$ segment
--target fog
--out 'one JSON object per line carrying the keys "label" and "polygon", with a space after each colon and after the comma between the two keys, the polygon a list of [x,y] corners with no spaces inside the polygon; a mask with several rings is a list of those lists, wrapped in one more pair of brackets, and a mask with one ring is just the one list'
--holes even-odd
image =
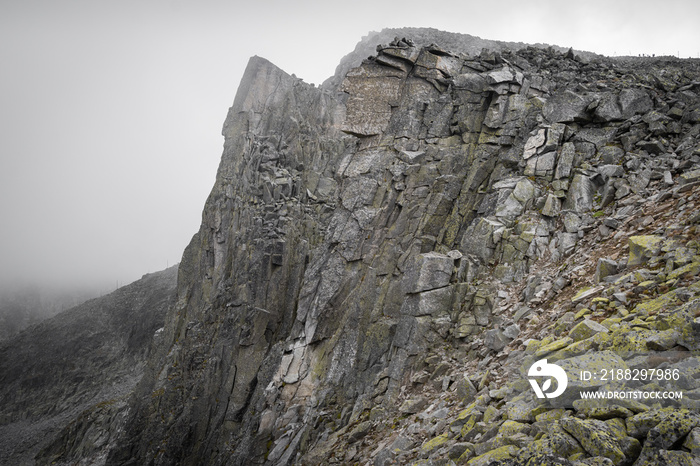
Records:
{"label": "fog", "polygon": [[28,0],[4,3],[0,10],[0,232],[0,288],[26,281],[55,286],[110,290],[179,261],[183,250],[200,225],[202,207],[213,184],[223,144],[220,130],[249,57],[258,54],[309,82],[320,83],[332,74],[339,60],[368,32],[388,27],[423,26],[499,40],[548,43],[611,55],[631,54],[700,56],[700,33],[695,23],[700,16],[700,4],[694,0],[665,2],[635,1],[580,2],[576,5],[555,1],[403,1],[399,2],[357,1],[337,3],[316,1],[267,1],[251,2],[192,0],[109,1],[105,0]]}

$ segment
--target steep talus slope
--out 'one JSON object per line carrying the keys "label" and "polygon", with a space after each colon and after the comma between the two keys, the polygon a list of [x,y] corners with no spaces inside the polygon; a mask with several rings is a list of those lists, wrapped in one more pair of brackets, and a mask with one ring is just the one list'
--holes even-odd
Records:
{"label": "steep talus slope", "polygon": [[[698,439],[693,352],[699,350],[695,277],[700,273],[694,211],[700,179],[700,114],[698,62],[663,59],[623,63],[605,59],[583,60],[573,54],[533,48],[466,55],[434,46],[418,47],[409,38],[381,47],[375,57],[348,71],[342,82],[316,88],[291,77],[263,59],[252,58],[224,126],[225,148],[216,183],[204,209],[202,226],[186,250],[180,269],[177,298],[148,369],[130,403],[130,412],[114,448],[106,452],[108,464],[408,464],[488,464],[493,460],[553,464],[603,457],[618,464],[688,461]],[[560,405],[543,405],[534,398],[523,367],[545,356],[579,368],[598,360],[611,361],[621,351],[683,351],[685,399],[665,411],[639,403],[587,405],[563,398]],[[76,428],[55,444],[63,458],[75,458]],[[100,428],[115,431],[106,421]]]}
{"label": "steep talus slope", "polygon": [[147,276],[106,296],[94,299],[25,330],[0,346],[0,460],[0,464],[19,464],[35,455],[42,446],[83,410],[99,402],[114,402],[131,391],[143,373],[154,332],[163,325],[164,316],[174,297],[177,273],[177,266]]}

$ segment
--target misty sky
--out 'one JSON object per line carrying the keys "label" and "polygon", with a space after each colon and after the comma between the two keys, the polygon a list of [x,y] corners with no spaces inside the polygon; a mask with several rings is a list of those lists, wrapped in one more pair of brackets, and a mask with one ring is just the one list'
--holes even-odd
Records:
{"label": "misty sky", "polygon": [[373,1],[357,0],[342,2],[319,1],[99,0],[3,0],[0,7],[0,286],[22,279],[113,288],[178,262],[187,243],[199,227],[202,207],[213,184],[223,144],[220,130],[249,57],[258,54],[309,82],[318,84],[331,75],[339,61],[367,32],[389,27],[430,27],[497,40],[550,43],[609,55],[640,54],[700,56],[700,1],[587,1],[574,4],[558,1]]}

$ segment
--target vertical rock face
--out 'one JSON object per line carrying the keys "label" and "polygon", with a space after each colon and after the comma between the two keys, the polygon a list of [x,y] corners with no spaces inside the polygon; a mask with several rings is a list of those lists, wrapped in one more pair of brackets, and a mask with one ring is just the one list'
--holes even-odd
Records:
{"label": "vertical rock face", "polygon": [[[311,87],[258,57],[251,59],[224,127],[225,147],[215,186],[205,206],[202,225],[185,252],[179,273],[177,302],[169,314],[159,348],[133,398],[128,421],[107,462],[111,464],[327,464],[340,435],[351,444],[367,436],[382,410],[412,414],[426,408],[426,399],[406,399],[412,385],[447,390],[452,363],[438,363],[425,355],[457,347],[475,359],[502,350],[522,334],[536,335],[520,318],[567,285],[571,277],[531,274],[532,267],[544,260],[556,263],[568,257],[598,218],[592,211],[635,193],[643,196],[658,171],[677,169],[697,155],[697,132],[683,140],[680,133],[698,127],[696,83],[675,99],[680,116],[655,119],[667,124],[652,145],[644,118],[665,99],[651,74],[631,74],[623,84],[608,63],[584,63],[573,56],[529,48],[515,53],[466,55],[431,46],[417,47],[409,40],[396,40],[344,76],[337,89]],[[615,155],[633,175],[625,176],[608,166]],[[463,378],[457,390],[471,394],[472,382]],[[506,306],[507,298],[517,296],[522,308]],[[652,161],[646,148],[664,153]]]}
{"label": "vertical rock face", "polygon": [[[330,223],[337,193],[335,174],[351,139],[338,130],[343,111],[331,96],[290,76],[264,59],[254,57],[249,63],[233,105],[224,125],[225,147],[216,183],[204,209],[202,226],[183,255],[177,302],[167,321],[161,357],[151,375],[140,387],[142,397],[127,446],[113,454],[111,462],[140,464],[148,458],[159,464],[201,464],[202,458],[217,461],[230,461],[230,455],[263,459],[270,433],[258,434],[259,414],[267,404],[265,390],[281,367],[288,369],[283,375],[288,386],[300,385],[310,370],[304,331],[305,317],[298,305],[308,267],[323,268],[334,259],[326,255],[323,243],[325,225]],[[344,270],[323,270],[323,281],[337,282]],[[222,448],[231,442],[239,445],[236,449]]]}

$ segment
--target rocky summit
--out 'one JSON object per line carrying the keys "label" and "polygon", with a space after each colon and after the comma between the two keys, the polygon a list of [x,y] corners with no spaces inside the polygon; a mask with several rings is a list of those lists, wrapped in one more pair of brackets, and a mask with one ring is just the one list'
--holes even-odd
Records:
{"label": "rocky summit", "polygon": [[691,465],[700,462],[700,76],[700,61],[665,57],[608,58],[551,48],[499,46],[475,51],[425,30],[379,43],[369,58],[351,55],[322,87],[307,84],[260,57],[251,58],[223,128],[224,150],[216,181],[204,208],[202,224],[182,256],[175,299],[154,342],[146,368],[128,400],[107,410],[99,404],[70,423],[36,457],[37,464],[180,465],[453,465]]}

